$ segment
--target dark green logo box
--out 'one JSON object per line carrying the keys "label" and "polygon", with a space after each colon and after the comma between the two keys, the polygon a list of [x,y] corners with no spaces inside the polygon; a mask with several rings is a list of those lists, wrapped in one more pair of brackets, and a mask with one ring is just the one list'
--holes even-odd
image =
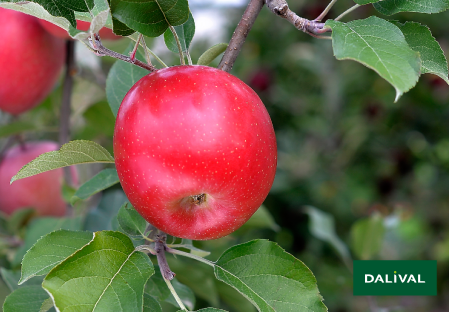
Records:
{"label": "dark green logo box", "polygon": [[353,296],[437,296],[437,262],[434,260],[353,260]]}

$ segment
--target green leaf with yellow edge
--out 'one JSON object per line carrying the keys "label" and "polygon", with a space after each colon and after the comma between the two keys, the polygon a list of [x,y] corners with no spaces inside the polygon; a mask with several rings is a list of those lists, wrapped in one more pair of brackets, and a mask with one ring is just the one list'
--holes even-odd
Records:
{"label": "green leaf with yellow edge", "polygon": [[135,251],[132,241],[123,233],[110,231],[94,232],[94,239],[87,245],[54,268],[45,278],[42,286],[53,298],[57,311],[72,311],[76,308],[86,311],[119,311],[142,311],[143,303],[144,286],[149,278],[154,272],[153,265],[146,254]]}
{"label": "green leaf with yellow edge", "polygon": [[12,177],[11,182],[12,183],[17,180],[39,174],[40,173],[68,166],[81,164],[94,163],[114,163],[114,159],[107,150],[100,145],[92,141],[76,140],[63,145],[59,151],[52,151],[43,154],[24,166],[16,175]]}

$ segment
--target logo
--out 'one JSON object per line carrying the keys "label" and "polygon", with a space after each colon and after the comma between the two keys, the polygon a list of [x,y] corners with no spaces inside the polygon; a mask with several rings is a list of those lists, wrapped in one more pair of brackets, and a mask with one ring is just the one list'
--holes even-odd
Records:
{"label": "logo", "polygon": [[353,294],[356,296],[381,296],[385,295],[392,296],[433,296],[437,295],[437,265],[436,261],[405,260],[355,260],[353,263],[354,270],[353,281]]}

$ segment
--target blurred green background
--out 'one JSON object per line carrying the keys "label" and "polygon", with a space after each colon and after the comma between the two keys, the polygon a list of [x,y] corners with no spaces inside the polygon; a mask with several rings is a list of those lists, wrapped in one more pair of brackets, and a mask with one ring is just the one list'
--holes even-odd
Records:
{"label": "blurred green background", "polygon": [[[270,113],[277,136],[279,159],[275,183],[264,205],[271,216],[263,213],[232,235],[217,241],[195,243],[199,247],[212,251],[210,259],[214,260],[229,246],[256,238],[267,238],[276,242],[306,264],[316,276],[319,289],[329,310],[339,312],[386,311],[449,312],[449,88],[442,79],[431,75],[422,76],[416,87],[394,103],[394,88],[372,71],[353,61],[337,61],[333,56],[330,40],[318,40],[300,32],[285,20],[276,17],[264,7],[257,20],[231,73],[248,83],[259,95]],[[352,259],[438,260],[438,297],[353,297],[352,292]],[[72,139],[94,140],[112,151],[114,119],[106,100],[104,86],[107,73],[115,60],[108,58],[98,58],[86,51],[78,50],[78,69],[73,94]],[[255,311],[253,307],[231,288],[214,280],[212,271],[201,264],[171,258],[171,265],[179,280],[190,287],[197,295],[197,308],[213,305],[239,312]],[[211,45],[228,41],[245,7],[237,6],[215,6],[205,1],[192,1],[192,13],[195,19],[213,12],[225,23],[220,26],[223,34],[215,34],[198,28],[213,28],[207,21],[197,24],[199,35],[193,41],[191,54],[194,61]],[[30,128],[24,134],[25,140],[56,139],[61,91],[60,84],[43,104],[18,118]],[[449,12],[432,15],[414,14],[397,14],[391,18],[402,22],[413,20],[428,25],[448,57],[449,49],[449,34],[446,22],[449,18]],[[313,19],[326,7],[327,1],[290,0],[290,8],[302,17]],[[164,48],[160,40],[147,39],[147,43],[170,65],[180,63],[178,57]],[[368,4],[345,17],[343,22],[375,15],[383,17]],[[352,1],[341,0],[335,5],[328,17],[334,18],[353,5]],[[11,117],[0,114],[0,144],[4,144],[6,125],[11,124]],[[97,167],[80,167],[81,183],[99,171]],[[106,43],[109,48],[121,52],[128,46],[128,39]],[[79,209],[83,213],[101,206],[100,198],[95,198]],[[13,251],[1,249],[3,266],[14,269],[8,262]],[[104,194],[103,201],[120,191],[117,186]],[[173,307],[165,306],[166,311],[177,311]],[[93,230],[102,228],[92,225],[86,226]]]}

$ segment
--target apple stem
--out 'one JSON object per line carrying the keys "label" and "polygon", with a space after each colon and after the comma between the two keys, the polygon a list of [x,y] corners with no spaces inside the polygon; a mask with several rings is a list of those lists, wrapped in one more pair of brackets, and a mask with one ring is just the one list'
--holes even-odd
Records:
{"label": "apple stem", "polygon": [[[73,85],[73,77],[76,73],[75,56],[75,41],[71,40],[66,40],[66,49],[65,74],[63,83],[62,100],[60,111],[59,136],[59,142],[60,146],[61,146],[69,142],[70,138],[70,124],[71,104],[71,100]],[[70,186],[72,186],[72,177],[70,167],[64,167],[63,170],[65,183]]]}
{"label": "apple stem", "polygon": [[171,31],[174,37],[177,44],[180,58],[181,65],[185,65],[185,62],[183,53],[180,41],[178,36],[174,27],[170,25],[169,28]]}
{"label": "apple stem", "polygon": [[138,66],[148,70],[148,71],[152,72],[157,70],[157,68],[152,65],[148,64],[145,63],[137,59],[132,60],[129,56],[124,55],[108,49],[102,45],[100,38],[97,36],[95,36],[94,41],[94,43],[90,37],[88,45],[96,55],[101,56],[108,56],[127,62]]}
{"label": "apple stem", "polygon": [[223,56],[217,68],[226,72],[230,72],[241,49],[251,28],[255,21],[265,2],[265,0],[251,0],[248,5],[240,21],[237,26],[229,43],[228,47]]}
{"label": "apple stem", "polygon": [[160,231],[159,232],[156,236],[155,246],[155,250],[158,262],[162,276],[167,280],[171,280],[175,277],[175,273],[171,271],[166,259],[165,252],[167,248],[166,243],[167,235]]}
{"label": "apple stem", "polygon": [[[152,64],[149,51],[152,51],[147,48],[145,40],[143,36],[141,36],[141,40],[140,40],[144,49],[145,54],[145,58],[148,65],[152,66]],[[166,68],[168,66],[166,64],[162,62],[163,65],[165,65]],[[153,54],[154,56],[154,53]]]}
{"label": "apple stem", "polygon": [[204,263],[210,266],[214,267],[215,265],[215,263],[202,257],[189,253],[175,249],[174,249],[167,247],[166,246],[166,251],[172,254],[179,255],[191,258]]}

